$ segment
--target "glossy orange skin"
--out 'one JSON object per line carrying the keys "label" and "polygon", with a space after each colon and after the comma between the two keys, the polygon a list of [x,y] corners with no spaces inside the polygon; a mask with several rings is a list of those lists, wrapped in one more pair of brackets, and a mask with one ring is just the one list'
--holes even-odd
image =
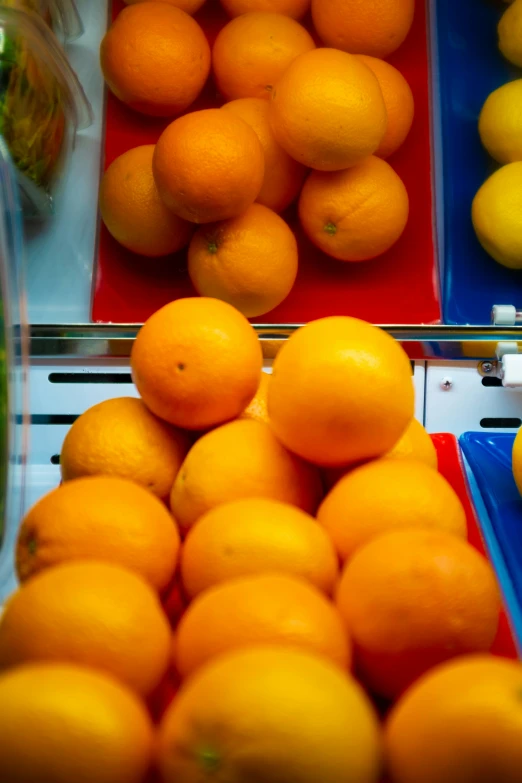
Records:
{"label": "glossy orange skin", "polygon": [[290,64],[298,55],[316,48],[313,39],[306,29],[296,21],[279,13],[261,12],[250,12],[235,18],[221,30],[214,44],[212,53],[213,71],[219,91],[228,99],[234,99],[251,97],[269,100],[274,87]]}
{"label": "glossy orange skin", "polygon": [[258,98],[244,98],[231,101],[223,106],[222,109],[236,114],[249,124],[257,135],[263,149],[265,161],[265,173],[262,187],[256,201],[278,213],[282,212],[296,200],[304,181],[307,172],[306,168],[291,157],[277,142],[271,128],[269,116],[270,108],[268,101]]}
{"label": "glossy orange skin", "polygon": [[387,117],[383,96],[377,79],[370,68],[353,55],[333,49],[319,48],[300,55],[291,63],[272,91],[270,120],[277,141],[291,156],[306,166],[323,171],[340,171],[361,162],[378,148],[386,131]]}
{"label": "glossy orange skin", "polygon": [[325,44],[355,54],[361,54],[385,58],[402,44],[409,32],[413,21],[415,0],[312,0],[311,7],[315,29]]}
{"label": "glossy orange skin", "polygon": [[181,218],[196,223],[206,223],[229,219],[241,215],[257,198],[263,185],[265,165],[263,150],[257,136],[250,126],[237,116],[219,109],[207,109],[188,114],[174,121],[162,134],[156,146],[153,162],[154,177],[161,197],[169,209]]}
{"label": "glossy orange skin", "polygon": [[194,600],[181,620],[176,632],[175,655],[177,669],[182,676],[187,676],[214,658],[232,650],[264,644],[303,649],[329,659],[344,669],[348,668],[351,658],[350,640],[339,613],[323,594],[303,579],[285,574],[269,573],[240,577],[208,588]]}
{"label": "glossy orange skin", "polygon": [[131,364],[134,380],[145,403],[156,415],[176,426],[192,430],[203,430],[234,418],[242,412],[254,396],[259,384],[262,365],[262,352],[256,334],[245,317],[227,303],[211,298],[200,297],[181,299],[166,305],[149,318],[139,332],[132,349]]}
{"label": "glossy orange skin", "polygon": [[409,218],[409,197],[403,182],[387,162],[371,155],[357,165],[342,171],[332,172],[312,172],[304,184],[299,201],[299,217],[304,230],[311,241],[327,254],[341,261],[357,262],[370,260],[386,252],[399,240],[405,229]]}
{"label": "glossy orange skin", "polygon": [[268,425],[259,421],[240,419],[224,425],[202,436],[193,446],[181,468],[171,494],[171,509],[182,529],[188,529],[207,511],[225,502],[243,498],[261,497],[289,503],[309,513],[315,513],[322,491],[318,470],[285,449],[277,439]]}
{"label": "glossy orange skin", "polygon": [[203,296],[214,297],[228,302],[249,318],[266,314],[278,305],[288,296],[296,279],[298,268],[298,251],[296,238],[286,222],[277,214],[261,204],[252,204],[241,216],[222,222],[203,225],[196,233],[189,246],[188,259],[189,275],[197,291]]}
{"label": "glossy orange skin", "polygon": [[283,444],[301,457],[321,466],[344,466],[380,456],[393,447],[413,418],[414,398],[410,361],[401,347],[390,337],[376,327],[360,320],[347,317],[330,317],[311,322],[297,331],[285,342],[274,360],[273,372],[268,391],[268,411],[271,427]]}
{"label": "glossy orange skin", "polygon": [[109,29],[101,43],[100,57],[103,74],[109,88],[117,98],[139,112],[154,116],[174,117],[186,110],[200,94],[210,71],[211,59],[210,47],[200,26],[185,12],[166,2],[148,2],[130,5],[120,13]]}
{"label": "glossy orange skin", "polygon": [[468,543],[454,536],[437,531],[406,529],[380,536],[359,549],[345,567],[337,593],[337,604],[353,638],[360,669],[365,684],[373,691],[388,698],[396,698],[417,679],[438,664],[460,655],[489,651],[495,638],[499,622],[500,596],[493,570],[483,556]]}
{"label": "glossy orange skin", "polygon": [[155,145],[145,145],[128,151],[117,158],[103,174],[100,185],[99,204],[102,219],[110,234],[122,245],[132,252],[148,257],[161,257],[178,251],[188,243],[193,232],[193,226],[172,213],[162,201],[154,181],[152,169],[152,162]]}

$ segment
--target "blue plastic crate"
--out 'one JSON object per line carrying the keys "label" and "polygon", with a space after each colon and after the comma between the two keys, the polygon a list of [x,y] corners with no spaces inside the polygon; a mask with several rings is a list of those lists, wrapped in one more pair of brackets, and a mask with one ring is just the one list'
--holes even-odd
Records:
{"label": "blue plastic crate", "polygon": [[442,171],[439,160],[437,168],[439,214],[438,223],[443,295],[443,318],[446,323],[484,325],[489,324],[492,304],[522,304],[522,271],[508,270],[497,263],[483,250],[476,237],[471,220],[471,205],[475,194],[481,185],[498,167],[483,148],[478,132],[478,116],[489,93],[512,79],[522,77],[522,73],[513,67],[503,58],[498,49],[497,24],[507,4],[490,0],[434,0],[432,11],[432,31],[435,35],[433,54],[434,72],[438,100],[440,141],[442,148]]}

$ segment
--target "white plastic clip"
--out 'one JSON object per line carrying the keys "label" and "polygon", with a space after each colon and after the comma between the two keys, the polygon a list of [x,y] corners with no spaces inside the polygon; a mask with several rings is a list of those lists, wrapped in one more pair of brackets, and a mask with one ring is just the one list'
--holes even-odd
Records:
{"label": "white plastic clip", "polygon": [[522,354],[518,354],[518,347],[516,342],[499,342],[496,351],[497,356],[501,362],[500,375],[504,387],[511,388],[522,388]]}
{"label": "white plastic clip", "polygon": [[491,317],[493,325],[504,326],[514,326],[517,321],[517,309],[512,305],[493,305]]}

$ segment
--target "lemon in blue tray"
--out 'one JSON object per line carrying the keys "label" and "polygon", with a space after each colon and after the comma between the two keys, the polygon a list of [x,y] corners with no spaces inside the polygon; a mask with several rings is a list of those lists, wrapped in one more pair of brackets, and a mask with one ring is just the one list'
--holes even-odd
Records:
{"label": "lemon in blue tray", "polygon": [[472,203],[472,221],[479,241],[488,254],[503,266],[514,269],[522,269],[522,160],[504,166],[494,173],[479,189]]}
{"label": "lemon in blue tray", "polygon": [[504,84],[489,95],[483,106],[479,119],[479,132],[483,145],[492,157],[500,163],[505,164],[522,160],[522,78]]}
{"label": "lemon in blue tray", "polygon": [[501,52],[505,58],[518,67],[522,67],[522,0],[515,0],[505,11],[498,25],[499,47]]}

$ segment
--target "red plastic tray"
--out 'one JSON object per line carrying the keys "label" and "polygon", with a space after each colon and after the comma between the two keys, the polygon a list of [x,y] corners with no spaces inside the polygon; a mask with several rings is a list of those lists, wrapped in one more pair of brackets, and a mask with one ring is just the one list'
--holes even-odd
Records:
{"label": "red plastic tray", "polygon": [[[377,323],[434,323],[440,320],[433,232],[432,193],[430,155],[430,121],[426,10],[423,2],[418,2],[413,26],[405,44],[389,59],[409,80],[415,99],[415,119],[407,142],[389,161],[405,182],[410,198],[410,218],[407,228],[398,243],[387,253],[375,260],[358,264],[343,263],[330,258],[319,251],[302,235],[292,209],[286,216],[297,232],[300,252],[300,270],[294,289],[286,300],[270,313],[252,320],[266,324],[299,323],[334,314],[352,315]],[[177,298],[194,294],[186,269],[186,250],[162,260],[143,259],[121,248],[101,226],[93,294],[92,317],[95,322],[143,323],[158,307]],[[155,143],[168,121],[152,120],[129,110],[109,94],[106,114],[105,167],[126,150],[142,144]],[[211,42],[226,20],[217,0],[209,0],[197,17]],[[218,105],[222,102],[210,80],[204,93],[190,110]],[[123,0],[113,0],[113,17],[123,8]]]}
{"label": "red plastic tray", "polygon": [[[468,527],[468,537],[471,544],[483,554],[487,556],[483,538],[479,526],[476,514],[469,493],[459,447],[455,436],[448,434],[437,434],[431,436],[438,453],[439,471],[449,482],[459,497],[465,509]],[[180,683],[175,674],[170,672],[149,701],[149,707],[153,720],[157,723],[176,695]],[[496,655],[512,659],[519,659],[506,613],[502,610],[497,637],[491,651]],[[183,603],[180,597],[177,584],[173,584],[172,594],[165,604],[174,627],[183,609]],[[158,774],[153,770],[145,783],[161,783]],[[390,783],[387,779],[381,783]]]}
{"label": "red plastic tray", "polygon": [[[469,542],[487,558],[487,553],[475,511],[468,491],[468,487],[459,447],[455,436],[448,434],[436,434],[431,437],[438,453],[439,470],[452,486],[464,506],[467,520]],[[148,702],[154,720],[158,721],[165,710],[173,699],[179,687],[179,681],[174,673],[170,672]],[[517,660],[518,655],[506,612],[502,609],[497,637],[491,651],[496,655]],[[164,605],[174,628],[186,606],[180,594],[179,584],[176,579]]]}
{"label": "red plastic tray", "polygon": [[[447,434],[437,434],[432,436],[438,455],[440,473],[446,478],[458,495],[465,509],[468,527],[468,538],[470,543],[487,558],[487,553],[475,510],[468,491],[468,487],[459,447],[455,436]],[[495,655],[516,659],[518,656],[513,636],[508,621],[506,611],[502,609],[498,633],[492,651]]]}

